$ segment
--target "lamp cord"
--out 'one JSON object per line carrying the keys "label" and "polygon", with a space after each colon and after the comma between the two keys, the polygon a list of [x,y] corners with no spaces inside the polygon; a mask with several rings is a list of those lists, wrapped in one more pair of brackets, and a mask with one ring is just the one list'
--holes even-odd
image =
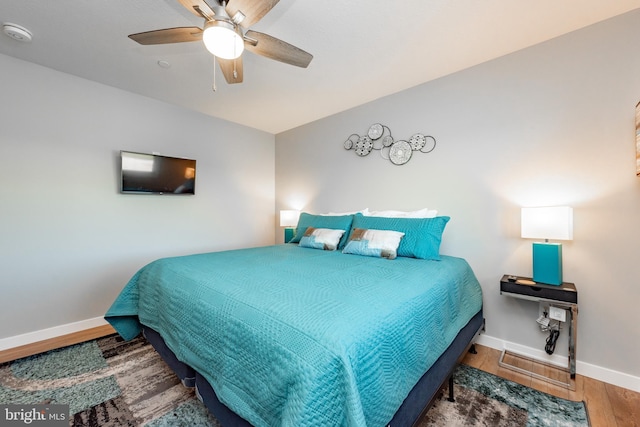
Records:
{"label": "lamp cord", "polygon": [[550,331],[550,334],[546,341],[545,349],[546,353],[550,355],[554,353],[557,340],[558,340],[560,333],[560,331],[555,329]]}

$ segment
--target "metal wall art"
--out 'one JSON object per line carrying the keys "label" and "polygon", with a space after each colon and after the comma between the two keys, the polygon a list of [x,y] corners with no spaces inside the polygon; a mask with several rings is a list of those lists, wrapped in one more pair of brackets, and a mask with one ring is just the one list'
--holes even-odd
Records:
{"label": "metal wall art", "polygon": [[353,149],[358,156],[362,157],[367,156],[372,150],[378,150],[382,158],[396,165],[402,165],[408,162],[416,151],[426,153],[433,151],[436,145],[436,141],[434,137],[418,133],[414,134],[408,141],[404,140],[395,141],[388,126],[377,123],[370,126],[366,135],[351,134],[344,142],[344,147],[347,151]]}

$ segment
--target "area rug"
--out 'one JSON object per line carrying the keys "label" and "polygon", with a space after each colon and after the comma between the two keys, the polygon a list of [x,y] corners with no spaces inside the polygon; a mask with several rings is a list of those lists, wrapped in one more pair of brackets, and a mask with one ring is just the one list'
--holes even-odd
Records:
{"label": "area rug", "polygon": [[525,426],[529,427],[540,426],[569,427],[590,426],[584,402],[571,401],[550,395],[479,370],[466,365],[459,365],[454,374],[454,402],[448,402],[448,391],[439,396],[420,424],[419,427],[436,426],[481,426],[494,427]]}
{"label": "area rug", "polygon": [[[161,427],[166,426],[221,426],[195,396],[193,389],[185,388],[147,341],[142,336],[126,343],[117,334],[107,337],[21,359],[0,365],[0,404],[69,404],[71,426],[133,426]],[[445,397],[436,401],[419,426],[588,426],[586,411],[583,402],[571,402],[539,392],[467,366],[463,365],[456,370],[455,379],[456,403],[448,402]]]}

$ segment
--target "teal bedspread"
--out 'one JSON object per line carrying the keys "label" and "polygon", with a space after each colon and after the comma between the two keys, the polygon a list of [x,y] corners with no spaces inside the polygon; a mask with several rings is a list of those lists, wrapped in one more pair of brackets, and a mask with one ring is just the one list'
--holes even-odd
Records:
{"label": "teal bedspread", "polygon": [[221,401],[255,426],[383,426],[387,424],[415,384],[453,340],[457,334],[481,308],[482,296],[479,284],[467,262],[459,258],[443,256],[440,262],[401,257],[391,260],[304,248],[288,244],[162,259],[151,263],[136,273],[104,316],[126,340],[139,334],[140,322],[158,331],[178,358],[200,372],[212,385]]}

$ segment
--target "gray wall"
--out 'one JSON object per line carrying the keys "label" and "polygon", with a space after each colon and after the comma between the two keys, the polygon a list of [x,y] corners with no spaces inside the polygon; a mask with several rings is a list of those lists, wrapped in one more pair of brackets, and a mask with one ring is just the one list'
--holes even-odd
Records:
{"label": "gray wall", "polygon": [[[276,140],[276,209],[300,208],[313,212],[371,209],[407,209],[432,208],[452,218],[445,232],[442,253],[467,258],[483,285],[488,337],[542,351],[547,336],[536,326],[537,305],[499,295],[499,279],[504,273],[531,275],[531,240],[520,239],[520,206],[571,205],[574,209],[574,241],[564,243],[564,279],[577,284],[580,306],[578,341],[579,372],[614,370],[619,379],[629,375],[638,387],[640,343],[640,280],[640,226],[640,179],[635,176],[635,105],[640,99],[640,9],[630,13],[510,55],[277,135]],[[351,133],[363,134],[376,121],[389,126],[395,139],[408,139],[417,132],[436,136],[438,147],[430,154],[416,153],[408,163],[398,167],[382,159],[376,151],[363,159],[343,148],[343,142]],[[566,330],[556,352],[566,356]],[[281,228],[275,238],[282,242]]]}
{"label": "gray wall", "polygon": [[[139,267],[159,257],[232,248],[272,244],[274,240],[274,135],[213,118],[11,58],[0,54],[0,89],[2,105],[0,119],[0,278],[2,290],[0,301],[0,339],[102,316],[117,294]],[[119,153],[121,149],[197,159],[196,196],[119,195]]]}

